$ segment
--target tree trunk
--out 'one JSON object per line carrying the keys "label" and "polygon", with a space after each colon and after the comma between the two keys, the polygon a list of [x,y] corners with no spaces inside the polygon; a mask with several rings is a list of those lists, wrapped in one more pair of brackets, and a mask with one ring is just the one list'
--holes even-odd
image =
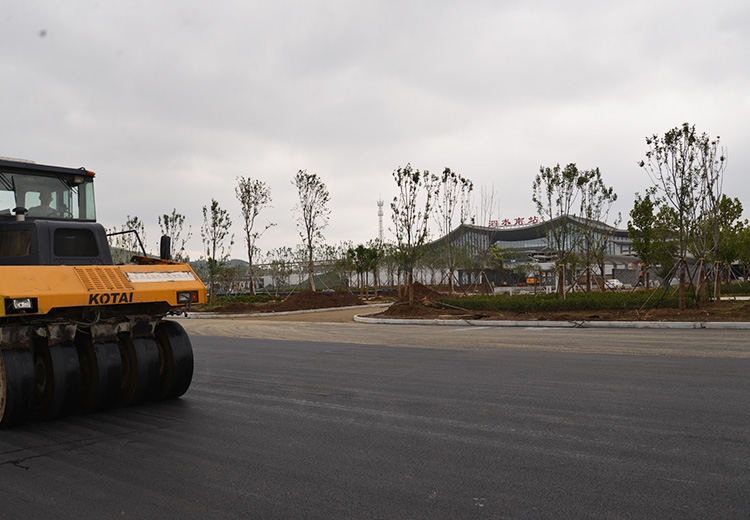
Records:
{"label": "tree trunk", "polygon": [[721,300],[721,273],[724,267],[718,262],[714,262],[714,298],[717,302]]}
{"label": "tree trunk", "polygon": [[254,284],[254,280],[253,259],[252,250],[248,245],[248,272],[250,283],[250,295],[256,295]]}
{"label": "tree trunk", "polygon": [[679,289],[678,290],[679,295],[678,299],[679,303],[679,309],[684,311],[685,307],[686,279],[686,263],[684,259],[680,259]]}
{"label": "tree trunk", "polygon": [[256,294],[254,283],[254,272],[252,267],[251,263],[248,269],[248,273],[250,288],[250,292],[251,296]]}
{"label": "tree trunk", "polygon": [[564,263],[560,265],[558,280],[558,297],[565,299],[565,268]]}
{"label": "tree trunk", "polygon": [[312,248],[309,249],[308,267],[308,271],[309,283],[310,291],[314,292],[316,291],[314,277],[314,270],[313,259]]}
{"label": "tree trunk", "polygon": [[409,305],[412,306],[414,305],[414,280],[413,273],[410,269],[407,276],[407,287],[406,289],[408,293]]}

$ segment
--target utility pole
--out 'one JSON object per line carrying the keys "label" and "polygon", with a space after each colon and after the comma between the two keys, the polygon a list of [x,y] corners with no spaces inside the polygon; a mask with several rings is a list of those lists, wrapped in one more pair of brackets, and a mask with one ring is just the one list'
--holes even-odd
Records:
{"label": "utility pole", "polygon": [[384,240],[383,221],[383,209],[384,201],[381,199],[377,201],[378,208],[379,226],[379,240],[382,245]]}

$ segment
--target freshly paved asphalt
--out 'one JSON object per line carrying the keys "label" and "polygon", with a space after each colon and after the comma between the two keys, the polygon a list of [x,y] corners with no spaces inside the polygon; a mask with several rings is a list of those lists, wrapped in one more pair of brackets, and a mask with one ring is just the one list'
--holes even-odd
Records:
{"label": "freshly paved asphalt", "polygon": [[[192,387],[182,399],[0,431],[0,518],[260,518],[386,518],[750,518],[750,360],[746,357],[655,356],[543,351],[526,347],[519,330],[516,348],[486,349],[419,348],[333,342],[282,341],[193,335],[197,369]],[[570,343],[585,343],[586,331],[568,330]],[[538,344],[538,331],[526,331],[528,346]]]}

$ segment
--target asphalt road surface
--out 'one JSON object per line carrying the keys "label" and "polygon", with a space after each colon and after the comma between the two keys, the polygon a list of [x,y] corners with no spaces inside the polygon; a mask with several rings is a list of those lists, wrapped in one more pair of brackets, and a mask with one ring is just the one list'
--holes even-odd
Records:
{"label": "asphalt road surface", "polygon": [[[183,399],[42,423],[0,432],[0,519],[77,518],[439,519],[474,518],[750,518],[750,362],[745,331],[653,331],[653,349],[643,331],[610,331],[610,345],[658,354],[669,344],[684,344],[688,355],[651,355],[595,352],[601,333],[589,330],[496,330],[496,348],[482,330],[424,330],[423,335],[438,334],[438,339],[415,341],[411,329],[329,323],[310,328],[279,321],[275,337],[301,330],[335,338],[314,341],[204,336],[192,322],[196,369],[193,385]],[[715,355],[700,354],[700,344],[717,345]],[[395,346],[400,333],[413,346]],[[261,337],[274,329],[268,324],[258,328]],[[370,335],[381,335],[382,343],[369,344]]]}

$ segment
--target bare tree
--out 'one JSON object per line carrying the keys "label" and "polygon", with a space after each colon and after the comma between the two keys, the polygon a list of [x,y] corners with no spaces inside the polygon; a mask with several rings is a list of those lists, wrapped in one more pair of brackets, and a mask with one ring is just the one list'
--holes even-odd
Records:
{"label": "bare tree", "polygon": [[[591,266],[595,261],[599,268],[599,279],[601,291],[605,291],[604,270],[604,261],[609,241],[613,230],[601,227],[600,223],[607,223],[611,206],[618,199],[612,187],[608,187],[604,184],[599,168],[581,172],[580,185],[580,215],[583,219],[582,242],[582,258],[585,262],[586,276],[586,291],[591,292]],[[614,228],[619,224],[620,218],[619,215],[614,224]]]}
{"label": "bare tree", "polygon": [[189,226],[185,237],[182,236],[184,229],[185,216],[173,209],[172,214],[164,214],[158,217],[158,223],[162,235],[170,236],[173,252],[173,258],[177,261],[188,261],[189,259],[184,254],[186,242],[191,238],[192,234],[191,228]]}
{"label": "bare tree", "polygon": [[446,167],[441,175],[436,198],[435,213],[440,235],[446,237],[442,249],[444,265],[448,268],[448,276],[449,294],[453,296],[454,288],[454,274],[457,267],[459,245],[455,241],[451,241],[449,236],[454,226],[466,223],[470,218],[470,205],[473,186],[472,182]]}
{"label": "bare tree", "polygon": [[330,196],[326,186],[316,174],[308,174],[306,170],[299,170],[295,176],[293,182],[297,189],[300,202],[295,206],[295,210],[298,214],[297,219],[297,227],[305,248],[306,252],[310,290],[315,292],[314,269],[314,250],[324,239],[321,231],[327,226],[330,213],[328,206]]}
{"label": "bare tree", "polygon": [[493,184],[489,187],[485,186],[480,186],[479,196],[479,200],[473,211],[474,219],[478,225],[487,227],[490,226],[490,222],[498,217],[499,213],[499,202],[500,202]]}
{"label": "bare tree", "polygon": [[275,223],[269,223],[260,231],[255,230],[255,220],[263,209],[270,206],[270,189],[263,181],[242,177],[237,177],[238,183],[234,190],[241,207],[241,214],[243,219],[244,237],[247,249],[248,263],[248,274],[251,295],[255,295],[254,262],[254,258],[259,252],[255,242]]}
{"label": "bare tree", "polygon": [[[715,258],[714,269],[714,298],[718,300],[721,296],[721,286],[719,274],[721,270],[721,247],[727,233],[731,234],[731,225],[727,226],[727,220],[737,220],[742,213],[741,204],[737,201],[739,205],[739,214],[735,217],[736,211],[731,199],[727,198],[723,193],[723,175],[727,165],[726,152],[719,144],[719,137],[711,141],[704,133],[699,140],[699,147],[701,158],[701,188],[704,195],[701,199],[701,204],[699,220],[701,224],[698,228],[703,242],[710,246],[710,255]],[[703,285],[705,281],[705,270],[701,270],[701,296],[704,296]]]}
{"label": "bare tree", "polygon": [[[462,263],[478,274],[475,283],[481,284],[484,288],[489,288],[489,283],[484,272],[484,268],[495,267],[496,249],[491,242],[489,234],[481,234],[472,236],[471,243],[463,240],[460,252]],[[486,227],[491,227],[497,223],[500,213],[500,201],[493,184],[489,187],[481,186],[479,193],[479,200],[474,209],[472,219],[479,225]]]}
{"label": "bare tree", "polygon": [[437,190],[438,178],[427,171],[421,172],[408,164],[403,168],[399,168],[392,172],[400,193],[393,200],[391,204],[394,233],[397,239],[396,254],[406,272],[410,306],[414,304],[414,269],[421,255],[428,236],[428,223],[432,207],[432,202]]}
{"label": "bare tree", "polygon": [[[210,208],[206,206],[202,207],[204,223],[201,228],[201,235],[205,248],[207,265],[209,277],[209,302],[213,302],[214,290],[219,272],[224,266],[229,257],[230,251],[233,244],[234,236],[229,234],[232,223],[228,212],[220,207],[217,201],[212,199]],[[225,243],[229,236],[229,244]]]}

